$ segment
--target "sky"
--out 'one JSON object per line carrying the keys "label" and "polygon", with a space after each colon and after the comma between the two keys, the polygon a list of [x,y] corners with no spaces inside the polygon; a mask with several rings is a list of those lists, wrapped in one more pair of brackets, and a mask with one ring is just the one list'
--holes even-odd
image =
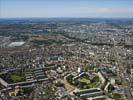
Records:
{"label": "sky", "polygon": [[56,17],[86,17],[106,18],[114,18],[118,17],[123,18],[133,18],[133,0],[0,0],[0,18],[24,18],[39,17],[43,18]]}

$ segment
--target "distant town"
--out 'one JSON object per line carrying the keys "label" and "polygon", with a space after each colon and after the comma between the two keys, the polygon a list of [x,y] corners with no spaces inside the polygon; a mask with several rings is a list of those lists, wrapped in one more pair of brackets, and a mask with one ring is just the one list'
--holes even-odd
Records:
{"label": "distant town", "polygon": [[121,19],[97,18],[41,18],[31,19],[33,18],[21,19],[0,19],[0,100],[133,100],[133,19],[119,18]]}

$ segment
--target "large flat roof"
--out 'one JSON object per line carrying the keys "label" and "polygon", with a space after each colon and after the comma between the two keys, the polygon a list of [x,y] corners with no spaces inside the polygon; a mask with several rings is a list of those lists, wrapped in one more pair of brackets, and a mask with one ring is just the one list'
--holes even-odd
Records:
{"label": "large flat roof", "polygon": [[26,42],[11,42],[8,46],[10,47],[21,46]]}

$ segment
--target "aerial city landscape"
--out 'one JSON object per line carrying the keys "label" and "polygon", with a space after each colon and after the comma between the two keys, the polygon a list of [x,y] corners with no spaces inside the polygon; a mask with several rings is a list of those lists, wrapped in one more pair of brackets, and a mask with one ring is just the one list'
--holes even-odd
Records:
{"label": "aerial city landscape", "polygon": [[[44,1],[33,2],[32,6],[30,6],[31,1],[26,1],[18,2],[15,0],[13,0],[14,3],[8,0],[2,0],[0,5],[2,9],[0,12],[0,100],[133,100],[133,19],[132,14],[133,10],[129,7],[133,2],[129,2],[129,0],[126,2],[119,0],[116,2],[113,0],[106,2],[106,0],[100,0],[107,4],[107,5],[101,4],[102,5],[97,4],[98,0],[94,0],[94,2],[86,1],[78,3],[72,1],[70,4],[64,0],[56,2],[52,0],[43,2]],[[93,17],[82,16],[76,15],[72,16],[67,12],[74,13],[78,6],[78,11],[83,10],[85,13],[87,9],[90,16],[90,13]],[[82,9],[81,8],[87,4],[95,4],[94,12],[91,8],[87,8],[88,5]],[[42,13],[39,8],[38,10],[33,8],[38,5],[42,7],[39,7],[45,11],[44,15],[40,15],[39,11]],[[42,6],[43,5],[46,5],[45,3],[49,3],[47,5],[48,14]],[[102,6],[106,7],[108,4],[109,8],[105,9],[95,10]],[[118,9],[114,10],[115,4],[120,3]],[[20,14],[18,9],[28,9]],[[14,8],[10,8],[12,4]],[[28,4],[30,7],[26,8]],[[52,4],[53,8],[50,8]],[[95,14],[96,12],[99,17]],[[36,16],[34,15],[38,15],[41,17]],[[62,3],[64,5],[62,8]],[[77,6],[73,6],[76,4]],[[71,11],[69,7],[72,9]],[[89,9],[93,11],[89,11]],[[131,15],[130,17],[127,16]]]}
{"label": "aerial city landscape", "polygon": [[133,19],[121,19],[117,20],[103,19],[67,19],[32,19],[0,20],[0,83],[1,83],[0,87],[1,91],[0,90],[2,100],[18,100],[19,97],[23,100],[30,98],[30,100],[45,100],[85,100],[88,98],[94,100],[125,100],[127,97],[127,100],[132,100],[133,96]]}

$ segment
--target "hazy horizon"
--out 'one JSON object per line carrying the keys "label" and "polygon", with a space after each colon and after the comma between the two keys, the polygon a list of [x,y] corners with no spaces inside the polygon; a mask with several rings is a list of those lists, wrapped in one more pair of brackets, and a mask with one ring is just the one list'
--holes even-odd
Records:
{"label": "hazy horizon", "polygon": [[133,0],[1,0],[0,3],[0,18],[133,18]]}

